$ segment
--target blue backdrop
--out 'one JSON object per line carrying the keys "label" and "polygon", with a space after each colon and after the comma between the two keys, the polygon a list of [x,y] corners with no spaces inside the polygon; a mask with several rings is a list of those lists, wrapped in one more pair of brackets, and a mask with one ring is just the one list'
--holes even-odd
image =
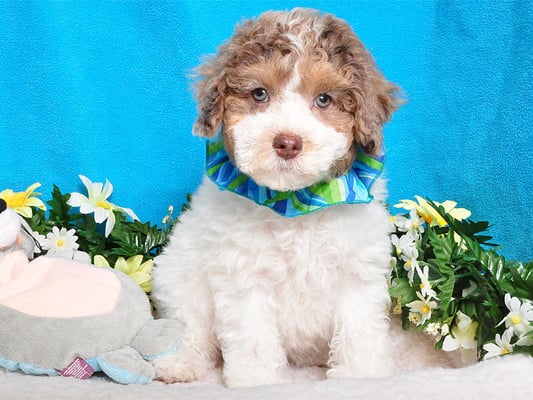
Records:
{"label": "blue backdrop", "polygon": [[438,200],[453,199],[473,211],[473,219],[491,221],[494,240],[504,245],[507,258],[532,259],[531,181],[532,177],[532,37],[533,5],[531,1],[308,1],[233,1],[117,2],[101,1],[57,2],[0,0],[0,189],[11,188],[18,191],[39,180],[46,200],[54,182],[65,192],[83,190],[77,174],[84,174],[94,181],[110,180],[115,186],[112,202],[134,209],[141,219],[159,223],[169,205],[181,206],[187,193],[195,190],[202,176],[204,143],[190,134],[196,111],[187,76],[202,54],[212,53],[223,40],[231,35],[236,22],[266,10],[308,6],[331,12],[349,21],[376,59],[386,76],[404,89],[408,102],[386,127],[387,165],[391,203],[418,194]]}

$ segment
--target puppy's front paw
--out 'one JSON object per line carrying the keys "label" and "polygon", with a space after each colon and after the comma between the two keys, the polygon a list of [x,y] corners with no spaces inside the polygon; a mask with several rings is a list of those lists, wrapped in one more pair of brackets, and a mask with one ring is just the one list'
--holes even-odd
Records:
{"label": "puppy's front paw", "polygon": [[166,359],[155,363],[155,379],[169,384],[178,382],[183,383],[191,382],[199,379],[202,375],[197,370],[193,364],[171,359]]}
{"label": "puppy's front paw", "polygon": [[183,383],[190,382],[201,379],[205,374],[210,366],[210,362],[204,359],[196,352],[184,343],[182,345],[176,354],[169,357],[158,359],[153,362],[155,370],[155,379],[168,383],[174,383],[178,382]]}

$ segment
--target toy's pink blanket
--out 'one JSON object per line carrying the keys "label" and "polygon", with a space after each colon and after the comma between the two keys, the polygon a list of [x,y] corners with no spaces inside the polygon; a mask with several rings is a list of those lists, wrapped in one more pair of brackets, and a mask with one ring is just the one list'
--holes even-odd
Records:
{"label": "toy's pink blanket", "polygon": [[105,314],[115,309],[122,286],[116,276],[105,269],[91,266],[64,259],[42,256],[30,262],[22,252],[17,251],[6,256],[0,263],[0,304],[33,316],[62,318],[81,317]]}

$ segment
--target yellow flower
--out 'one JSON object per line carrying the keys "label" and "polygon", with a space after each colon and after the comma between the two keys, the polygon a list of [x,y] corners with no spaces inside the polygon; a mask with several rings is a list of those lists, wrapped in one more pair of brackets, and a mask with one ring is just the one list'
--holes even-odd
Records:
{"label": "yellow flower", "polygon": [[[411,210],[415,210],[428,224],[433,225],[446,226],[447,224],[445,220],[439,212],[426,201],[426,200],[419,196],[415,196],[418,202],[418,203],[412,200],[402,200],[393,207]],[[442,203],[434,202],[437,206],[443,207],[446,213],[458,220],[462,220],[469,217],[472,213],[470,211],[464,208],[456,208],[457,204],[455,201],[447,200]]]}
{"label": "yellow flower", "polygon": [[[153,266],[153,260],[148,260],[143,263],[143,255],[136,255],[128,258],[127,260],[123,257],[119,257],[116,262],[114,268],[124,273],[134,280],[146,293],[150,292],[152,288],[152,282],[151,273]],[[93,261],[95,266],[104,267],[110,267],[109,263],[102,255],[96,255]]]}
{"label": "yellow flower", "polygon": [[39,199],[35,197],[41,194],[33,191],[42,185],[39,183],[35,183],[30,186],[23,192],[15,192],[11,189],[7,189],[0,192],[0,197],[6,202],[7,206],[15,211],[22,216],[28,218],[32,217],[32,207],[36,207],[42,210],[46,209],[44,203]]}

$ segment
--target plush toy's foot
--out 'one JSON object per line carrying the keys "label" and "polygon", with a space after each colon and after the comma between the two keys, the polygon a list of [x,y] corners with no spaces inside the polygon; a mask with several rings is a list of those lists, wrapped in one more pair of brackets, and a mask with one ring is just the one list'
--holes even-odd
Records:
{"label": "plush toy's foot", "polygon": [[190,382],[201,379],[205,374],[211,364],[210,362],[203,359],[201,357],[194,349],[190,348],[187,344],[183,343],[178,350],[177,353],[171,356],[158,359],[153,362],[155,369],[155,379],[169,384],[179,382],[183,383]]}
{"label": "plush toy's foot", "polygon": [[183,325],[177,321],[166,319],[148,321],[133,340],[131,346],[137,350],[148,361],[153,361],[158,358],[170,356],[176,353],[180,345],[183,329]]}
{"label": "plush toy's foot", "polygon": [[139,353],[132,348],[127,346],[121,349],[105,353],[101,356],[96,358],[102,371],[111,378],[116,381],[123,384],[143,384],[150,383],[154,375],[154,368],[149,362],[145,361]]}

